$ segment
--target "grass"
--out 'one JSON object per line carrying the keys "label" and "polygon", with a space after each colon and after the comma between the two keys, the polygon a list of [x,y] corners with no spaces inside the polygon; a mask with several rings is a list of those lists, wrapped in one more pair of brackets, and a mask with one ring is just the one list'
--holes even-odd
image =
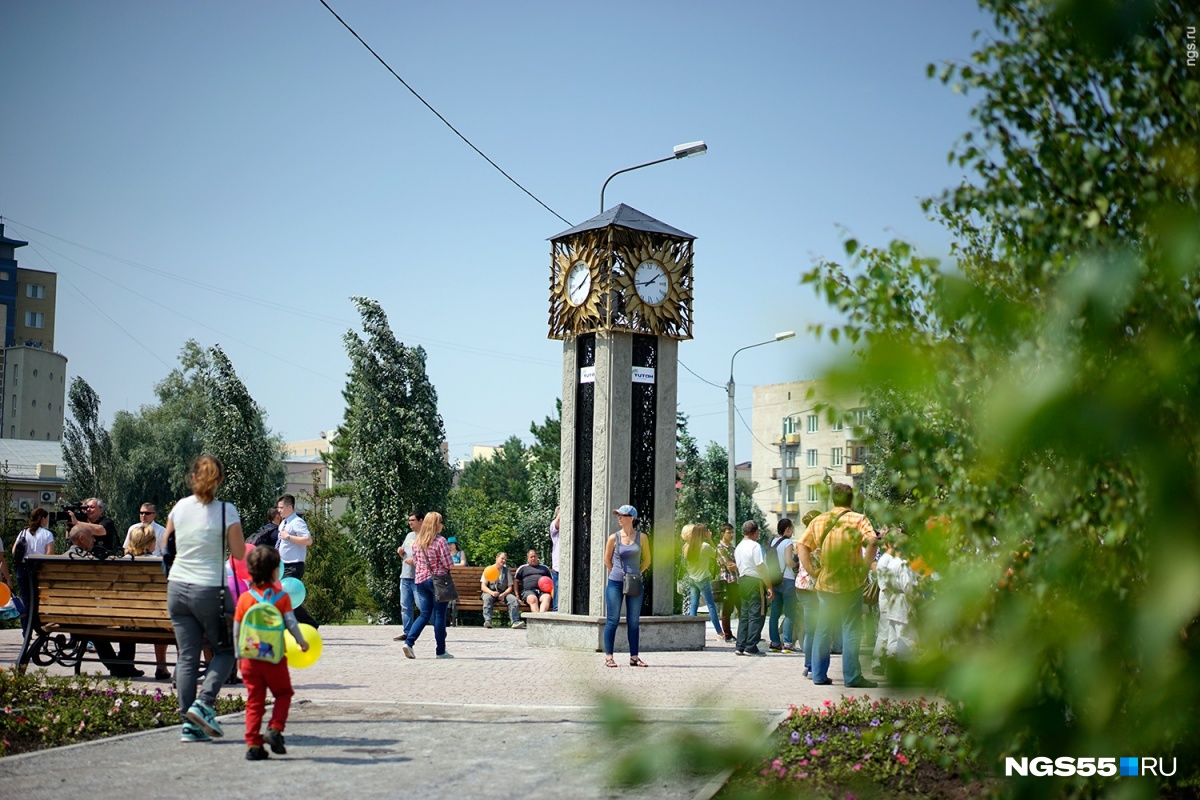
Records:
{"label": "grass", "polygon": [[[0,756],[33,751],[144,730],[179,725],[178,699],[173,691],[134,689],[128,680],[116,680],[89,675],[65,677],[50,676],[42,669],[22,675],[13,669],[0,671]],[[218,715],[242,711],[245,706],[244,698],[236,696],[219,696],[216,709]]]}

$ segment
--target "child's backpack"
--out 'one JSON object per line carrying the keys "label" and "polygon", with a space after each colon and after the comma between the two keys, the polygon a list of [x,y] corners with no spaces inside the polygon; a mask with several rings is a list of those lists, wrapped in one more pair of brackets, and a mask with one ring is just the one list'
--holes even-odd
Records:
{"label": "child's backpack", "polygon": [[284,635],[285,627],[282,614],[274,604],[283,594],[267,588],[261,595],[250,588],[249,593],[258,601],[246,611],[241,621],[237,649],[239,658],[264,661],[275,664],[279,663],[284,656]]}

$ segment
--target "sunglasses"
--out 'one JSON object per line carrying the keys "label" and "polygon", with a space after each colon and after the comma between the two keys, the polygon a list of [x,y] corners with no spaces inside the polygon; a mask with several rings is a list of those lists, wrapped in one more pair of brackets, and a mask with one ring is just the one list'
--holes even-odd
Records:
{"label": "sunglasses", "polygon": [[140,510],[139,515],[153,515],[157,512],[151,511],[141,511]]}

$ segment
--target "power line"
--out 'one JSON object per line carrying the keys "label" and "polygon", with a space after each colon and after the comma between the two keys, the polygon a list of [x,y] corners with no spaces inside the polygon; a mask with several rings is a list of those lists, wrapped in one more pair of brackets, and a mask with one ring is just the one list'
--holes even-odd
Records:
{"label": "power line", "polygon": [[714,383],[702,377],[685,364],[682,360],[678,360],[679,365],[701,381],[714,387],[720,389],[727,391],[727,387]]}
{"label": "power line", "polygon": [[63,276],[63,280],[67,285],[81,296],[112,324],[158,361],[166,368],[170,370],[171,366],[155,353],[150,348],[122,326],[114,319],[101,307],[85,293],[73,284],[70,280]]}
{"label": "power line", "polygon": [[411,86],[347,23],[333,10],[325,0],[319,1],[410,93],[415,97],[465,143],[514,185],[553,215],[569,226],[573,224],[552,209],[545,203],[511,176],[458,130]]}

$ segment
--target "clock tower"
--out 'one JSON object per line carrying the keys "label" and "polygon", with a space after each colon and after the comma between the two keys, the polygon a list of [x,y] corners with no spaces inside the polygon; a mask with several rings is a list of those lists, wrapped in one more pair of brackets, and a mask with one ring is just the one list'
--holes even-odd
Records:
{"label": "clock tower", "polygon": [[[619,528],[612,510],[627,503],[638,508],[638,529],[651,539],[652,566],[646,576],[642,625],[643,650],[657,638],[646,619],[674,614],[674,567],[678,552],[674,516],[676,485],[677,342],[692,338],[693,237],[622,203],[551,238],[549,337],[563,342],[563,383],[559,613],[595,618],[604,616],[604,550],[607,537]],[[688,648],[675,633],[666,649]],[[703,646],[704,625],[699,626],[699,646]]]}

